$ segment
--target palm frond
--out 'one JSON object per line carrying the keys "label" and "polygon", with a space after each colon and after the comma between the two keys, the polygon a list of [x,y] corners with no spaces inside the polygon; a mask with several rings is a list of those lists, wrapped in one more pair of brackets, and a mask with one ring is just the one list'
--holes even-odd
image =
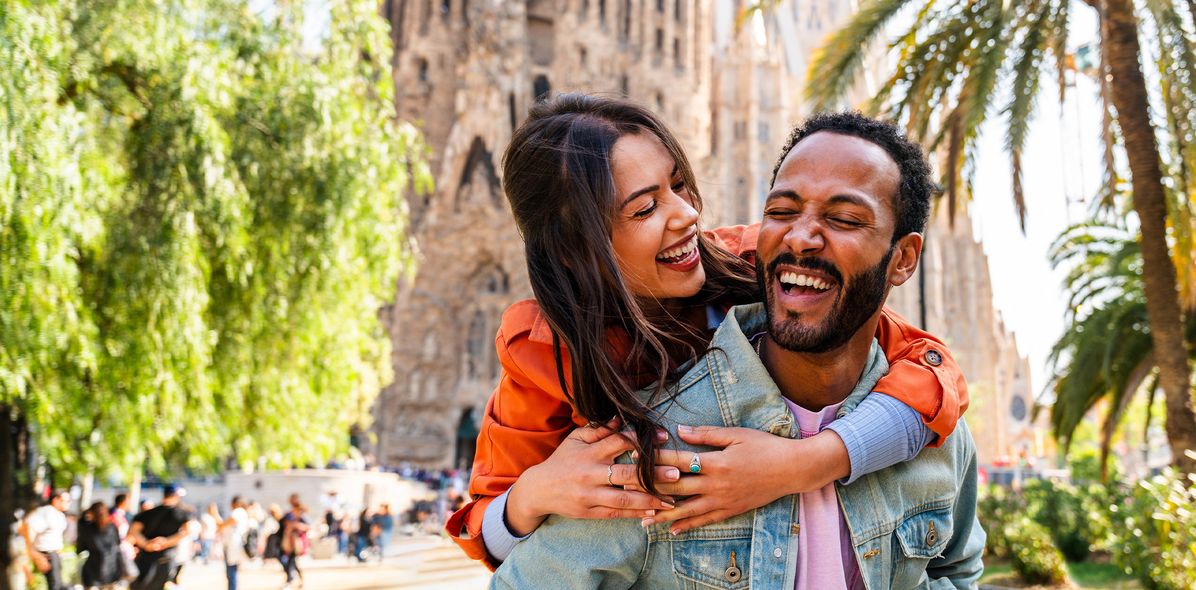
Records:
{"label": "palm frond", "polygon": [[859,10],[849,23],[830,37],[827,43],[814,54],[807,79],[821,81],[816,84],[809,84],[806,89],[807,98],[813,103],[815,111],[832,108],[854,80],[866,53],[869,43],[883,32],[885,25],[911,0],[871,0]]}

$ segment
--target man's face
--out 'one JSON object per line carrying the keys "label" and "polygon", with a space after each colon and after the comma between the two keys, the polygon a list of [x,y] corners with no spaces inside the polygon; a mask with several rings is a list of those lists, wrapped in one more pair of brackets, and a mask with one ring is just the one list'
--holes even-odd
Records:
{"label": "man's face", "polygon": [[765,298],[771,338],[786,349],[798,352],[826,352],[842,346],[881,308],[893,278],[893,237],[895,222],[893,207],[900,181],[899,168],[883,148],[861,138],[820,131],[798,143],[784,160],[766,203],[758,242],[757,261],[758,279]]}
{"label": "man's face", "polygon": [[52,498],[50,504],[56,509],[61,512],[65,512],[70,502],[70,498],[69,494],[60,494]]}

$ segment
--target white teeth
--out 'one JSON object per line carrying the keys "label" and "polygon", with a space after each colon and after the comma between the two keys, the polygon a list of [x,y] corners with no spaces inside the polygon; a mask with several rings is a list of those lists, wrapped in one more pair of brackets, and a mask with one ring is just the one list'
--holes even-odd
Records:
{"label": "white teeth", "polygon": [[800,274],[790,271],[783,271],[779,277],[779,281],[784,284],[792,285],[802,287],[810,287],[819,290],[825,290],[829,289],[830,285],[827,281],[808,275]]}
{"label": "white teeth", "polygon": [[671,259],[683,257],[688,257],[697,247],[697,236],[696,234],[687,242],[681,246],[667,250],[658,257],[660,259]]}

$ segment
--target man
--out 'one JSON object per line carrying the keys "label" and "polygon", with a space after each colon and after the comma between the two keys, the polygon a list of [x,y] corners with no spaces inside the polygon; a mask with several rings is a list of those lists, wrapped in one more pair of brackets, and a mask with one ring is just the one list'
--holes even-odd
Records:
{"label": "man", "polygon": [[[903,284],[916,270],[933,185],[925,155],[893,126],[853,114],[818,115],[792,134],[774,174],[757,245],[757,269],[765,303],[733,308],[716,333],[707,354],[677,382],[674,399],[659,402],[655,408],[670,431],[685,423],[742,426],[785,436],[809,436],[856,407],[889,368],[873,337],[889,288]],[[940,447],[924,449],[916,458],[856,479],[797,496],[790,496],[716,524],[672,535],[666,523],[649,525],[645,532],[626,520],[584,521],[552,517],[513,552],[495,574],[491,587],[674,587],[768,588],[805,590],[828,588],[971,588],[981,574],[984,534],[975,517],[976,485],[975,447],[964,423]],[[669,441],[691,455],[697,450],[670,436]],[[936,351],[925,353],[928,366],[942,362]],[[718,466],[710,460],[695,477]]]}
{"label": "man", "polygon": [[241,496],[233,496],[231,503],[231,511],[228,518],[219,523],[217,529],[221,539],[226,567],[227,586],[229,590],[237,590],[238,571],[239,565],[250,559],[245,549],[248,533],[250,529],[249,515],[246,509],[246,505]]}
{"label": "man", "polygon": [[168,484],[164,488],[162,504],[140,513],[134,518],[129,530],[128,538],[134,546],[140,550],[135,562],[139,570],[138,578],[130,585],[133,590],[161,590],[176,577],[179,566],[175,554],[180,543],[197,533],[198,526],[192,513],[181,506],[181,499],[186,493],[184,488]]}
{"label": "man", "polygon": [[51,492],[48,503],[32,511],[25,519],[21,526],[21,534],[25,540],[27,552],[36,570],[44,575],[48,590],[64,590],[60,553],[64,547],[64,537],[67,526],[67,519],[64,513],[70,504],[70,494],[62,489]]}
{"label": "man", "polygon": [[378,554],[379,562],[383,561],[388,543],[393,535],[395,524],[395,520],[388,503],[381,503],[378,512],[371,519],[371,532],[375,538],[375,542],[378,549]]}
{"label": "man", "polygon": [[130,526],[128,515],[128,510],[131,504],[129,497],[127,493],[119,493],[115,495],[113,505],[110,514],[112,521],[117,527],[119,535],[122,540],[126,537]]}

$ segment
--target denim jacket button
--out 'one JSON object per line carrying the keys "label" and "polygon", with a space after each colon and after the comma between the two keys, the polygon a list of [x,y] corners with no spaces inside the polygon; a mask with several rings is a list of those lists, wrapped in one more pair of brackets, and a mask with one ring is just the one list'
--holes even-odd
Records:
{"label": "denim jacket button", "polygon": [[781,558],[783,553],[781,548],[778,547],[774,549],[773,553],[774,557],[779,558],[777,559]]}

